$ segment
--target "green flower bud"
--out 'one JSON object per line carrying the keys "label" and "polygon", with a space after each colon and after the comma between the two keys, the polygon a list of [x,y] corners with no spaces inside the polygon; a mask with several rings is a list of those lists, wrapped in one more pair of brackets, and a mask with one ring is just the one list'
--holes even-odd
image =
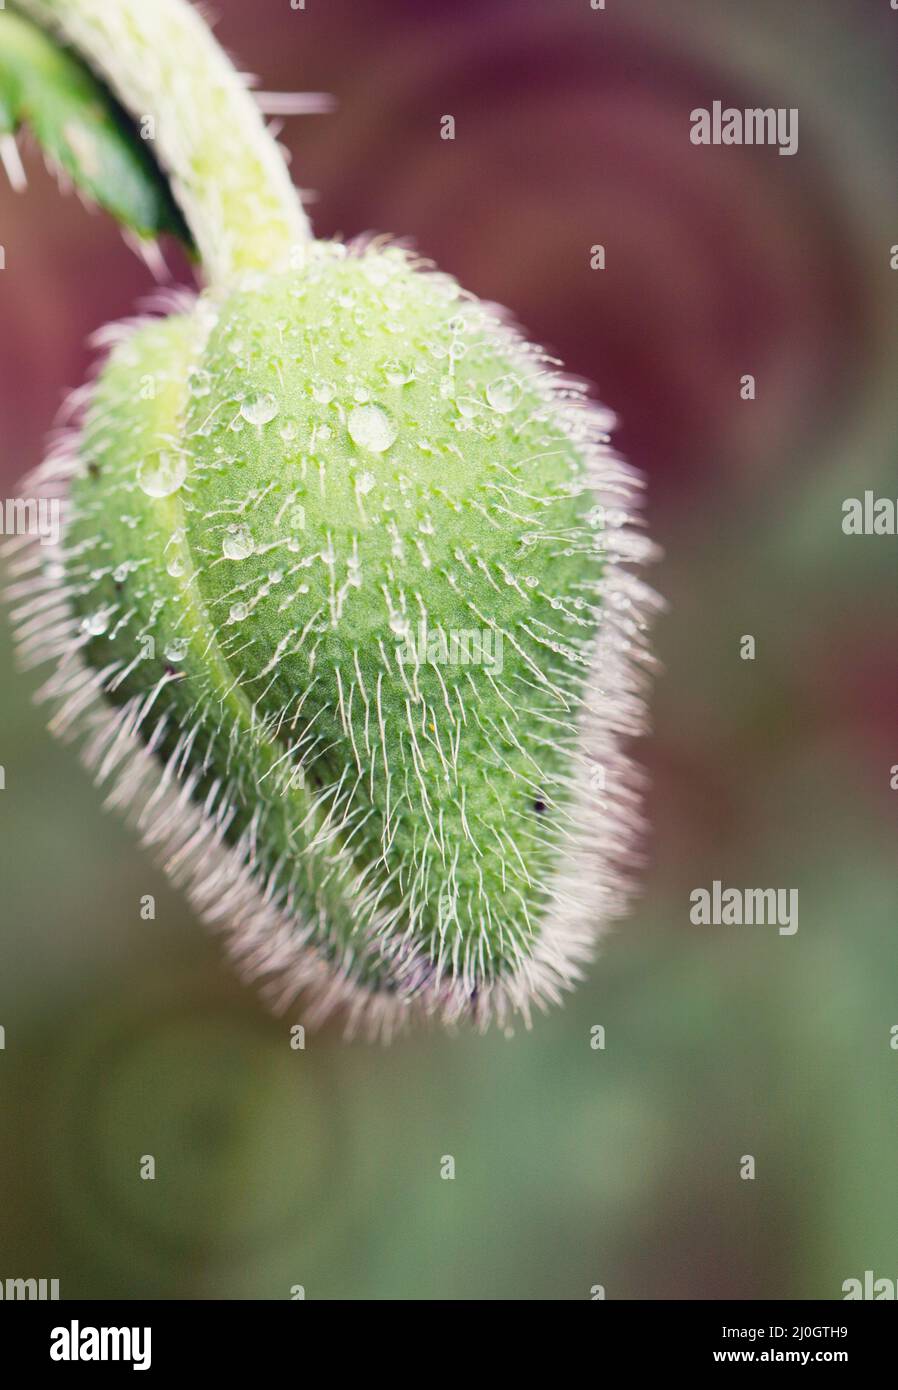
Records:
{"label": "green flower bud", "polygon": [[226,933],[232,955],[281,1007],[300,995],[310,1023],[340,1006],[352,1027],[387,1036],[414,1013],[503,1024],[557,999],[578,977],[606,923],[624,910],[639,783],[619,740],[641,730],[645,616],[654,596],[620,566],[647,557],[647,542],[629,526],[633,475],[607,447],[608,418],[499,316],[395,246],[305,243],[284,270],[238,272],[197,297],[167,299],[168,318],[140,320],[105,334],[109,355],[95,384],[79,399],[80,418],[40,473],[40,488],[67,498],[68,515],[58,554],[33,546],[23,566],[21,642],[27,660],[57,662],[48,688],[60,734],[86,734],[86,759],[204,916]]}

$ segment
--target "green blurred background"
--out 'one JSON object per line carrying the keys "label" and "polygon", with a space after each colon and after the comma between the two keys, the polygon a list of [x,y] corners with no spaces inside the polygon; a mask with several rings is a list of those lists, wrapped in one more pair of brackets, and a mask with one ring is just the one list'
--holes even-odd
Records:
{"label": "green blurred background", "polygon": [[[63,1297],[227,1297],[387,1299],[581,1299],[600,1283],[609,1298],[839,1298],[846,1277],[898,1277],[898,1092],[896,928],[898,605],[895,537],[844,537],[840,503],[869,489],[895,498],[897,279],[889,254],[898,237],[897,14],[886,0],[608,1],[604,13],[583,0],[308,0],[305,12],[282,0],[218,0],[218,36],[266,89],[333,92],[336,111],[287,123],[283,135],[319,234],[402,233],[479,295],[502,302],[621,416],[618,447],[647,474],[649,525],[667,554],[651,577],[671,606],[655,632],[664,672],[653,693],[654,734],[637,751],[651,772],[649,861],[641,899],[568,1005],[511,1038],[415,1032],[388,1049],[344,1042],[335,1024],[292,1051],[289,1027],[232,978],[216,941],[208,937],[28,703],[38,681],[14,674],[6,623],[0,653],[0,920],[0,1277],[59,1277]],[[85,378],[89,331],[129,312],[151,286],[110,222],[58,193],[33,153],[25,197],[0,189],[0,424],[4,497],[36,460],[63,391]],[[799,107],[799,152],[691,146],[688,113],[717,99],[734,106]],[[799,932],[690,925],[689,892],[712,883],[799,888]],[[742,374],[757,376],[757,400],[740,400]],[[455,143],[438,138],[444,113],[456,116]],[[143,1154],[156,1156],[156,1181],[139,1180]],[[606,246],[606,270],[590,270],[590,246]],[[143,894],[156,896],[156,921],[140,920]],[[742,635],[756,637],[756,660],[739,659]],[[755,1156],[756,1180],[740,1179],[742,1155]],[[455,1181],[439,1176],[446,1154],[455,1157]],[[595,1024],[605,1027],[605,1050],[589,1045]]]}

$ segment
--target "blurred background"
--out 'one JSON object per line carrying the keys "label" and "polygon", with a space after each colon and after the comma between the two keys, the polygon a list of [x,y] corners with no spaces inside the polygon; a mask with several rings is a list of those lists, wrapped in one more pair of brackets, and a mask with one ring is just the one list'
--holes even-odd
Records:
{"label": "blurred background", "polygon": [[[666,555],[650,577],[670,605],[655,634],[664,673],[652,693],[653,733],[636,751],[651,772],[649,861],[641,899],[570,1002],[512,1038],[416,1032],[388,1049],[343,1041],[337,1024],[290,1049],[291,1016],[276,1020],[231,975],[218,949],[29,704],[38,679],[14,675],[7,621],[0,636],[0,1026],[0,1277],[59,1277],[63,1297],[289,1298],[296,1284],[312,1299],[584,1299],[600,1284],[608,1298],[838,1298],[847,1277],[898,1277],[898,1050],[896,805],[889,772],[898,761],[898,573],[895,537],[845,537],[841,502],[866,490],[897,498],[898,273],[889,264],[898,236],[898,15],[886,0],[689,0],[607,0],[604,12],[581,0],[310,0],[298,11],[287,0],[216,0],[218,37],[266,90],[332,92],[334,113],[288,121],[282,134],[319,235],[396,232],[480,295],[502,303],[620,416],[617,446],[646,474],[648,523]],[[60,195],[34,153],[25,196],[0,188],[0,492],[14,497],[68,388],[85,379],[90,331],[130,312],[152,284],[109,220]],[[799,151],[691,145],[689,113],[719,98],[725,105],[799,108]],[[689,893],[712,883],[799,889],[799,931],[690,925]],[[156,1181],[139,1180],[143,1154],[156,1156]],[[442,115],[455,116],[455,142],[439,139]],[[139,916],[144,894],[156,896],[156,921]],[[757,380],[755,401],[739,398],[745,373]],[[593,245],[605,246],[606,269],[590,269]],[[755,661],[739,658],[745,634],[756,639]],[[441,1157],[452,1154],[457,1178],[441,1180]],[[739,1177],[750,1153],[757,1177]]]}

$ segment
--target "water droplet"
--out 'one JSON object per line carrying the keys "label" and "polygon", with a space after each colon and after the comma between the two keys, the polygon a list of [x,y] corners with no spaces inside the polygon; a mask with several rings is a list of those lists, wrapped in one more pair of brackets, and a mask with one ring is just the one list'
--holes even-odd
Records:
{"label": "water droplet", "polygon": [[168,562],[166,568],[168,575],[174,578],[179,578],[183,576],[185,572],[185,564],[182,558],[175,554]]}
{"label": "water droplet", "polygon": [[393,359],[384,364],[384,373],[387,383],[394,387],[401,387],[414,380],[414,370],[399,360]]}
{"label": "water droplet", "polygon": [[248,558],[254,551],[254,540],[248,528],[242,525],[231,524],[223,538],[222,549],[225,557],[232,560],[242,560]]}
{"label": "water droplet", "polygon": [[377,453],[385,452],[394,442],[398,433],[397,427],[384,410],[379,406],[371,404],[356,406],[349,414],[347,426],[351,438],[358,447]]}
{"label": "water droplet", "polygon": [[137,475],[138,483],[142,491],[149,497],[158,498],[167,497],[178,491],[186,478],[187,468],[186,459],[183,454],[161,451],[150,455],[141,461]]}
{"label": "water droplet", "polygon": [[279,431],[280,436],[286,444],[293,441],[297,438],[298,432],[296,422],[292,420],[288,420],[283,425]]}
{"label": "water droplet", "polygon": [[177,638],[169,642],[164,649],[164,655],[167,661],[174,662],[180,662],[184,657],[187,651],[189,641],[185,638]]}
{"label": "water droplet", "polygon": [[124,582],[132,571],[137,567],[135,562],[125,561],[114,570],[112,576],[114,581],[119,584]]}
{"label": "water droplet", "polygon": [[251,424],[261,426],[272,420],[278,413],[279,405],[275,396],[267,391],[250,395],[240,406],[240,412],[244,419]]}
{"label": "water droplet", "polygon": [[356,491],[361,494],[366,495],[373,489],[376,483],[375,475],[369,471],[364,471],[357,477],[356,484]]}
{"label": "water droplet", "polygon": [[243,621],[248,616],[248,608],[245,603],[239,602],[232,605],[229,611],[228,622],[232,624]]}
{"label": "water droplet", "polygon": [[198,368],[190,374],[188,384],[191,395],[196,398],[201,398],[206,396],[210,393],[212,382],[211,374],[207,369]]}
{"label": "water droplet", "polygon": [[507,375],[489,384],[486,389],[486,398],[489,404],[493,409],[502,414],[510,413],[518,403],[521,397],[521,389],[520,384],[512,375]]}
{"label": "water droplet", "polygon": [[313,397],[317,403],[324,405],[328,404],[333,400],[335,393],[335,388],[331,383],[325,382],[321,382],[314,386],[312,391]]}
{"label": "water droplet", "polygon": [[89,636],[97,636],[105,634],[110,626],[111,616],[110,610],[101,609],[85,618],[81,625],[82,631]]}

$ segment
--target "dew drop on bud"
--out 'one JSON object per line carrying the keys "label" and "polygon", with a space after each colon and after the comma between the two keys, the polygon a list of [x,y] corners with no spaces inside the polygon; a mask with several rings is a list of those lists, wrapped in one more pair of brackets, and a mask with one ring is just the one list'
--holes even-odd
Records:
{"label": "dew drop on bud", "polygon": [[222,545],[223,555],[227,558],[233,560],[242,560],[248,558],[254,552],[254,541],[248,527],[235,524],[229,527],[223,539]]}
{"label": "dew drop on bud", "polygon": [[139,487],[147,496],[155,498],[164,498],[178,491],[186,478],[187,466],[185,457],[181,454],[165,451],[151,454],[140,462],[137,475]]}
{"label": "dew drop on bud", "polygon": [[209,395],[212,387],[212,374],[207,370],[198,367],[191,373],[188,383],[191,395],[196,398],[201,398]]}
{"label": "dew drop on bud", "polygon": [[521,397],[521,390],[520,385],[512,375],[506,375],[489,384],[486,389],[486,398],[491,408],[502,414],[510,413],[518,403]]}
{"label": "dew drop on bud", "polygon": [[90,636],[99,636],[105,633],[109,628],[111,616],[108,610],[99,610],[84,619],[81,626],[84,633]]}
{"label": "dew drop on bud", "polygon": [[263,392],[249,396],[240,406],[240,413],[247,422],[257,426],[261,426],[269,422],[277,415],[279,407],[276,397],[272,393]]}
{"label": "dew drop on bud", "polygon": [[405,386],[414,380],[414,371],[411,366],[396,359],[392,359],[384,364],[384,372],[387,383],[394,387]]}
{"label": "dew drop on bud", "polygon": [[350,413],[346,424],[351,438],[357,446],[375,453],[383,453],[391,446],[397,437],[398,430],[395,424],[381,407],[373,404],[357,405]]}

